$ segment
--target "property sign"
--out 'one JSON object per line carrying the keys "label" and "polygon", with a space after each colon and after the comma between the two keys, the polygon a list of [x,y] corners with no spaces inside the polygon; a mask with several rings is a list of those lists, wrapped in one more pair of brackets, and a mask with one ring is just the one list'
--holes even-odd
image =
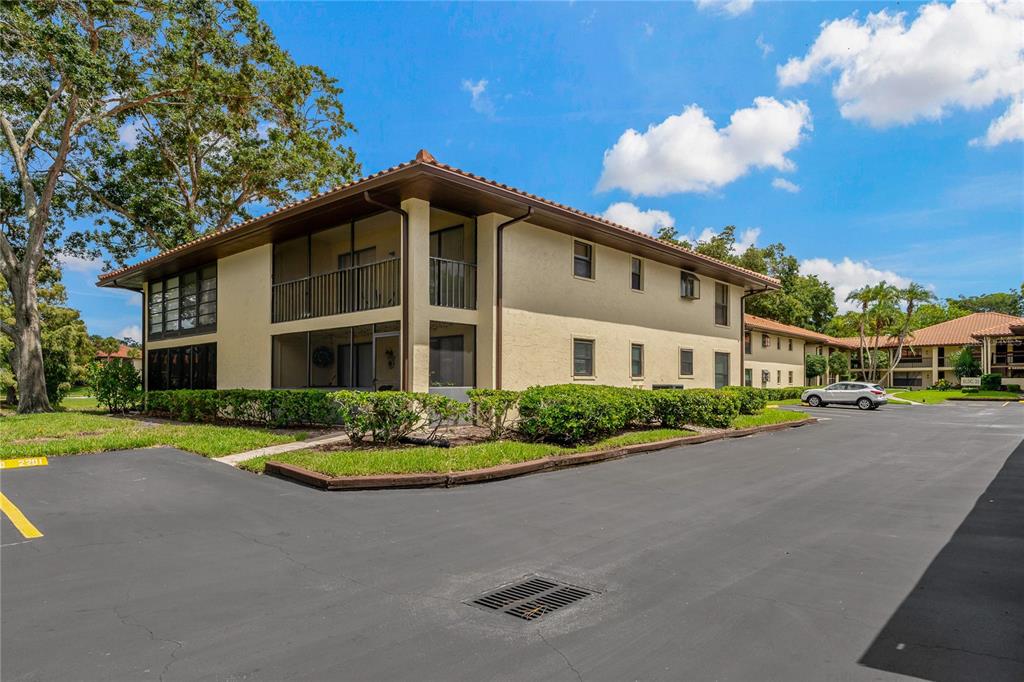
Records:
{"label": "property sign", "polygon": [[961,377],[960,382],[961,387],[981,387],[981,377]]}

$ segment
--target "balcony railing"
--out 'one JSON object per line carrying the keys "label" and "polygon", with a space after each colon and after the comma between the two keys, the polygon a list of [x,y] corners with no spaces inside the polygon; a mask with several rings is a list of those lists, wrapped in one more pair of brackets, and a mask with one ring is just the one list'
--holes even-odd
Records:
{"label": "balcony railing", "polygon": [[312,276],[272,285],[272,322],[281,322],[395,306],[400,304],[401,258],[393,258],[366,265]]}
{"label": "balcony railing", "polygon": [[995,366],[1003,366],[1020,364],[1024,364],[1024,353],[1018,351],[1015,353],[994,353],[991,357],[991,364]]}
{"label": "balcony railing", "polygon": [[476,309],[477,287],[477,265],[473,263],[430,257],[430,305],[466,309]]}
{"label": "balcony railing", "polygon": [[900,366],[931,366],[932,362],[931,356],[905,356],[900,359]]}

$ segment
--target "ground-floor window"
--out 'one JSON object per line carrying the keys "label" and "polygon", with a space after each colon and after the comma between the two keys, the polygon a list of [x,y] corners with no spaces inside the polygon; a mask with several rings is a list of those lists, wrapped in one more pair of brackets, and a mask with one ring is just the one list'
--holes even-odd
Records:
{"label": "ground-floor window", "polygon": [[475,372],[476,366],[475,351],[476,347],[475,326],[471,325],[432,321],[430,325],[430,351],[429,366],[431,387],[475,387]]}
{"label": "ground-floor window", "polygon": [[217,352],[216,343],[201,344],[148,350],[147,359],[147,390],[210,389],[217,389],[216,369],[217,361]]}
{"label": "ground-floor window", "polygon": [[715,388],[722,388],[729,384],[729,376],[730,354],[717,352],[714,355],[715,381]]}
{"label": "ground-floor window", "polygon": [[680,368],[679,372],[680,376],[692,376],[694,372],[693,365],[693,349],[680,349]]}
{"label": "ground-floor window", "polygon": [[794,373],[791,369],[788,373],[788,381],[789,385],[793,385],[794,381]]}
{"label": "ground-floor window", "polygon": [[641,344],[631,344],[630,351],[631,373],[631,378],[642,378],[644,375],[644,346]]}
{"label": "ground-floor window", "polygon": [[594,376],[594,341],[589,339],[573,339],[573,375],[576,377],[590,377]]}
{"label": "ground-floor window", "polygon": [[744,368],[744,386],[753,386],[753,376],[751,368]]}
{"label": "ground-floor window", "polygon": [[770,374],[769,370],[761,370],[761,386],[763,387],[767,386],[770,380]]}
{"label": "ground-floor window", "polygon": [[399,390],[401,379],[400,323],[391,322],[277,335],[272,338],[272,388],[344,388],[364,390]]}

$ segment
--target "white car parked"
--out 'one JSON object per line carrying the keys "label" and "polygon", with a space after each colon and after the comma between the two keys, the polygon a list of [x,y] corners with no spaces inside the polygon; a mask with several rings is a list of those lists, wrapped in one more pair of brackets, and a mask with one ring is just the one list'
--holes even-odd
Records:
{"label": "white car parked", "polygon": [[872,410],[888,402],[885,390],[880,385],[863,382],[839,382],[824,387],[808,389],[801,396],[801,400],[813,407],[825,406],[829,404],[845,404],[854,405],[863,410]]}

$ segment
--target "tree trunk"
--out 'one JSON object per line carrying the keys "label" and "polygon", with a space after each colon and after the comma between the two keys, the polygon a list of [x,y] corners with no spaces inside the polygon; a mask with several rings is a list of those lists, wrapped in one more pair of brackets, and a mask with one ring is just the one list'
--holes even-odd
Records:
{"label": "tree trunk", "polygon": [[18,389],[18,413],[52,412],[47,393],[41,341],[41,326],[38,310],[35,281],[27,282],[20,286],[16,280],[10,288],[14,299],[15,319],[14,348],[12,354],[12,368],[16,376]]}

